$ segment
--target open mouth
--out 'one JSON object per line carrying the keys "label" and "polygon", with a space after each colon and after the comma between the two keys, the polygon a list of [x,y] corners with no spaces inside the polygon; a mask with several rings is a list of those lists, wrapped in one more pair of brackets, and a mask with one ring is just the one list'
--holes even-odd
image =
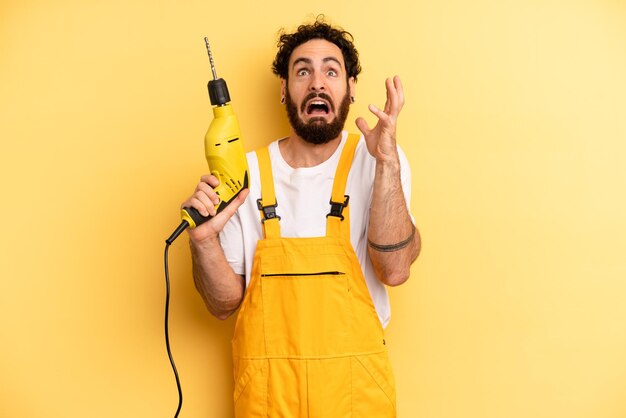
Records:
{"label": "open mouth", "polygon": [[328,103],[323,100],[318,99],[314,99],[309,102],[306,107],[306,114],[310,116],[321,116],[328,115],[331,109]]}

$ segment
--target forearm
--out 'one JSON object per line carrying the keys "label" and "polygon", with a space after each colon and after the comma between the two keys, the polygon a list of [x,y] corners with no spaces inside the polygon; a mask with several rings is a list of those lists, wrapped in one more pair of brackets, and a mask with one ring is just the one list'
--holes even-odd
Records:
{"label": "forearm", "polygon": [[245,284],[245,278],[235,273],[228,263],[221,248],[218,236],[198,242],[190,239],[193,269],[193,275],[196,288],[202,297],[209,311],[219,319],[225,319],[235,312],[243,299]]}
{"label": "forearm", "polygon": [[376,167],[368,232],[368,241],[374,245],[368,245],[368,250],[371,261],[378,278],[387,285],[394,286],[404,283],[409,277],[411,263],[417,258],[420,248],[420,237],[412,222],[407,207],[404,194],[402,189],[399,158],[393,158],[383,162],[378,160]]}

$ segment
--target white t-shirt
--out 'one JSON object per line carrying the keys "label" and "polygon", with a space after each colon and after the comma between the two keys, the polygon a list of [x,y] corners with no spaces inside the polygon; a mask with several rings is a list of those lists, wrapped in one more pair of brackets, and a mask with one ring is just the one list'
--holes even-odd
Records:
{"label": "white t-shirt", "polygon": [[[335,172],[348,133],[344,131],[340,145],[329,159],[314,167],[292,168],[282,157],[277,140],[268,145],[274,181],[277,205],[276,212],[280,218],[281,237],[317,237],[326,235],[326,216],[330,210],[330,200]],[[362,135],[356,147],[355,155],[347,181],[345,194],[349,196],[351,242],[363,271],[370,294],[383,327],[388,324],[390,317],[390,306],[385,286],[377,279],[367,252],[367,229],[369,221],[369,210],[371,203],[376,161],[369,153]],[[254,256],[258,240],[263,239],[260,214],[256,202],[261,196],[260,176],[256,152],[248,152],[247,157],[250,178],[249,187],[250,193],[245,202],[225,226],[220,235],[220,241],[228,262],[235,273],[246,276],[246,286],[249,284]],[[411,182],[410,170],[407,159],[402,150],[398,148],[401,170],[401,182],[408,208],[410,200]],[[387,216],[395,216],[392,212]]]}

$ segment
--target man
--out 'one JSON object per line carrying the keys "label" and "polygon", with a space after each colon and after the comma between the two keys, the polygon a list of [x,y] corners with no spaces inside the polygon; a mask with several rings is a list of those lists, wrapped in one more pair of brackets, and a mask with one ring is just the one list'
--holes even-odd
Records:
{"label": "man", "polygon": [[[209,221],[189,231],[195,283],[211,314],[223,320],[240,308],[233,341],[235,417],[395,417],[395,389],[382,330],[389,320],[389,305],[385,285],[396,286],[408,280],[410,265],[419,253],[420,239],[406,205],[410,191],[410,173],[406,158],[396,145],[396,122],[405,100],[400,78],[386,79],[387,100],[382,110],[370,104],[369,109],[379,120],[372,129],[362,117],[355,120],[362,137],[343,132],[361,65],[350,34],[319,19],[312,24],[300,26],[294,34],[282,34],[273,70],[281,79],[281,103],[285,103],[291,127],[290,136],[271,143],[267,148],[247,155],[251,178],[250,189],[242,192],[227,208]],[[217,178],[206,174],[183,206],[192,206],[205,215],[215,215]]]}

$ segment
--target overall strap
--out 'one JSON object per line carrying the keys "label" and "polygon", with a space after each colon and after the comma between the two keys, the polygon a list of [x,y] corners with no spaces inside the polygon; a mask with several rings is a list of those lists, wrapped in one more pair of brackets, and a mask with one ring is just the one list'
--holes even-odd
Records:
{"label": "overall strap", "polygon": [[280,238],[280,226],[279,221],[280,217],[276,213],[276,208],[277,204],[275,195],[274,184],[268,147],[264,147],[256,151],[259,166],[261,185],[261,198],[257,200],[257,206],[260,211],[261,220],[263,228],[264,237],[267,239],[276,238]]}
{"label": "overall strap", "polygon": [[345,190],[348,176],[352,163],[357,143],[358,143],[360,136],[356,134],[348,134],[346,142],[342,151],[335,175],[330,203],[331,207],[330,213],[327,216],[327,226],[326,235],[336,237],[343,236],[346,240],[350,241],[350,228],[349,209],[348,205],[349,201],[349,196],[345,195]]}

